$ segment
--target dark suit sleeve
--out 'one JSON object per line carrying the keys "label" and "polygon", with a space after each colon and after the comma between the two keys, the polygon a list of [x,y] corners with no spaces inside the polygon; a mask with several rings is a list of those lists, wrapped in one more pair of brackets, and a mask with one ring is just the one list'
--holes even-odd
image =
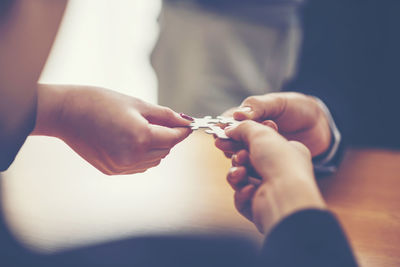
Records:
{"label": "dark suit sleeve", "polygon": [[329,108],[345,141],[348,146],[357,147],[400,148],[400,125],[398,121],[400,110],[398,103],[400,97],[399,82],[400,36],[397,32],[400,21],[400,1],[390,0],[386,1],[374,0],[367,1],[345,0],[308,0],[302,9],[303,39],[296,76],[286,84],[284,91],[297,91],[319,97]]}
{"label": "dark suit sleeve", "polygon": [[286,218],[273,229],[267,238],[261,254],[261,261],[260,266],[295,266],[300,267],[305,266],[309,267],[318,266],[330,267],[331,266],[357,266],[357,264],[347,239],[338,222],[332,213],[326,211],[309,209],[295,213]]}

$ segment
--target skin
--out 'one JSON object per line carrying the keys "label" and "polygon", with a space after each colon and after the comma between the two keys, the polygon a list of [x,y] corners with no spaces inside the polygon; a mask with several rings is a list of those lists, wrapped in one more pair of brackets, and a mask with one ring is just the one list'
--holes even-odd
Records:
{"label": "skin", "polygon": [[[312,157],[320,155],[327,151],[331,142],[332,137],[328,121],[323,111],[314,97],[308,96],[300,93],[288,92],[280,92],[278,93],[272,93],[259,96],[252,96],[244,100],[240,107],[231,109],[224,113],[224,116],[232,116],[238,120],[253,120],[259,122],[267,120],[271,120],[276,124],[280,134],[289,140],[301,142],[310,150]],[[216,139],[216,146],[224,152],[229,157],[242,148],[241,144],[228,142],[224,140]]]}
{"label": "skin", "polygon": [[[294,212],[310,208],[321,209],[327,209],[315,181],[310,152],[304,145],[296,141],[289,141],[272,128],[253,121],[244,121],[237,126],[225,129],[226,134],[235,141],[242,143],[245,149],[237,152],[232,158],[232,167],[227,176],[228,182],[235,191],[234,199],[236,209],[244,216],[255,224],[259,231],[267,235],[274,226],[286,217]],[[262,179],[256,182],[247,174],[250,166],[255,169]]]}
{"label": "skin", "polygon": [[84,86],[54,85],[38,85],[37,82],[52,44],[64,11],[66,1],[58,0],[16,0],[9,11],[0,22],[0,152],[0,171],[8,168],[28,135],[34,130],[32,134],[59,137],[80,155],[95,167],[106,174],[128,174],[142,172],[158,164],[169,152],[172,147],[187,137],[191,131],[187,128],[181,128],[190,125],[190,121],[183,119],[175,112],[167,108],[143,102],[139,99],[127,96],[102,88]]}
{"label": "skin", "polygon": [[24,142],[26,137],[32,130],[35,123],[37,103],[37,82],[56,34],[66,5],[66,1],[37,0],[33,1],[27,0],[15,0],[0,21],[0,135],[0,171],[7,169],[16,155],[20,147]]}
{"label": "skin", "polygon": [[107,175],[120,174],[131,174],[145,171],[150,168],[158,165],[162,159],[168,155],[172,147],[187,137],[191,132],[190,128],[183,128],[189,125],[190,121],[183,119],[180,115],[168,108],[147,103],[139,99],[120,94],[103,88],[86,86],[56,85],[39,85],[38,113],[36,126],[32,134],[51,136],[60,138],[85,159],[95,167]]}
{"label": "skin", "polygon": [[[65,6],[65,1],[36,0],[20,0],[15,2],[9,15],[1,21],[0,28],[0,120],[0,130],[1,166],[4,170],[12,161],[19,147],[35,125],[33,134],[54,136],[62,139],[83,157],[104,173],[110,174],[133,173],[143,171],[150,167],[158,164],[174,145],[184,139],[191,131],[186,128],[178,128],[191,123],[178,117],[176,113],[167,108],[149,104],[138,99],[126,96],[101,88],[81,86],[37,85],[37,81],[59,25]],[[317,136],[326,125],[312,98],[296,95],[273,95],[248,98],[242,103],[242,110],[236,110],[232,115],[238,119],[249,119],[259,121],[271,119],[275,121],[283,135],[302,140],[310,148],[311,154],[301,143],[288,141],[271,128],[255,122],[247,121],[234,128],[226,129],[226,134],[247,150],[233,151],[237,155],[233,158],[235,167],[228,175],[228,180],[235,190],[235,205],[240,212],[255,223],[261,232],[268,233],[272,226],[293,212],[306,208],[326,208],[316,186],[312,171],[311,155],[316,155],[326,149],[329,138],[328,132],[321,138]],[[261,184],[255,185],[247,175],[248,166],[252,166],[262,177]],[[227,146],[233,146],[233,142],[228,142]],[[313,141],[311,137],[315,137],[317,141]],[[304,104],[296,106],[299,102]]]}

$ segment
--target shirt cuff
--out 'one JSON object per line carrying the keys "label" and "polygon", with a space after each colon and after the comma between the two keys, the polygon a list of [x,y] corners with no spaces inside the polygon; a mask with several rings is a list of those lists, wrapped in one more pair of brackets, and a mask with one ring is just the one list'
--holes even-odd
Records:
{"label": "shirt cuff", "polygon": [[341,134],[337,127],[335,122],[329,110],[322,100],[316,97],[314,97],[324,113],[328,121],[329,126],[331,131],[331,137],[332,135],[331,143],[328,149],[324,154],[313,159],[314,169],[316,173],[322,173],[327,174],[334,173],[337,169],[337,162],[335,159],[338,152],[341,141]]}

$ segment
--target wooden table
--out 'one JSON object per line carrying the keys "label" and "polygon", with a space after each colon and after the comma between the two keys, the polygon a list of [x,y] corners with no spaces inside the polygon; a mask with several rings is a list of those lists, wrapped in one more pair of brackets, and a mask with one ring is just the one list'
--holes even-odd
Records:
{"label": "wooden table", "polygon": [[400,153],[380,150],[352,150],[346,154],[339,172],[332,177],[321,180],[319,184],[324,197],[330,207],[339,217],[349,237],[362,266],[400,266]]}
{"label": "wooden table", "polygon": [[[42,251],[52,251],[72,246],[131,236],[154,234],[194,233],[223,234],[241,234],[261,243],[262,237],[251,224],[241,217],[233,208],[233,192],[224,180],[231,163],[213,146],[213,140],[210,136],[200,133],[195,133],[174,149],[161,165],[143,174],[128,176],[110,177],[104,176],[81,159],[60,141],[48,138],[34,137],[28,141],[11,170],[7,173],[3,184],[4,202],[7,218],[15,234],[28,245]],[[333,177],[323,179],[319,183],[324,196],[330,206],[338,215],[363,266],[400,266],[400,177],[400,153],[370,150],[355,150],[347,153],[340,171]]]}

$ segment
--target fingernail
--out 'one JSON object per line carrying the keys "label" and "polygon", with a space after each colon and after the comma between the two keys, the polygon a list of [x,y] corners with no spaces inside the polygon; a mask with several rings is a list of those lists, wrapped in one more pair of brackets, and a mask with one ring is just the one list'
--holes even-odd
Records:
{"label": "fingernail", "polygon": [[233,154],[231,158],[232,162],[237,163],[237,155],[235,154]]}
{"label": "fingernail", "polygon": [[278,128],[277,124],[273,121],[269,120],[265,120],[267,121],[262,122],[262,124],[271,128],[278,132]]}
{"label": "fingernail", "polygon": [[238,158],[236,154],[234,154],[231,159],[232,165],[232,166],[236,166],[240,165],[238,161]]}
{"label": "fingernail", "polygon": [[231,167],[230,171],[229,169],[230,174],[234,175],[237,171],[238,169],[238,167]]}
{"label": "fingernail", "polygon": [[237,111],[242,112],[250,113],[252,110],[252,108],[248,106],[242,106],[244,107],[239,107]]}
{"label": "fingernail", "polygon": [[193,120],[195,119],[190,116],[183,113],[178,114],[184,119],[191,121],[195,121]]}

